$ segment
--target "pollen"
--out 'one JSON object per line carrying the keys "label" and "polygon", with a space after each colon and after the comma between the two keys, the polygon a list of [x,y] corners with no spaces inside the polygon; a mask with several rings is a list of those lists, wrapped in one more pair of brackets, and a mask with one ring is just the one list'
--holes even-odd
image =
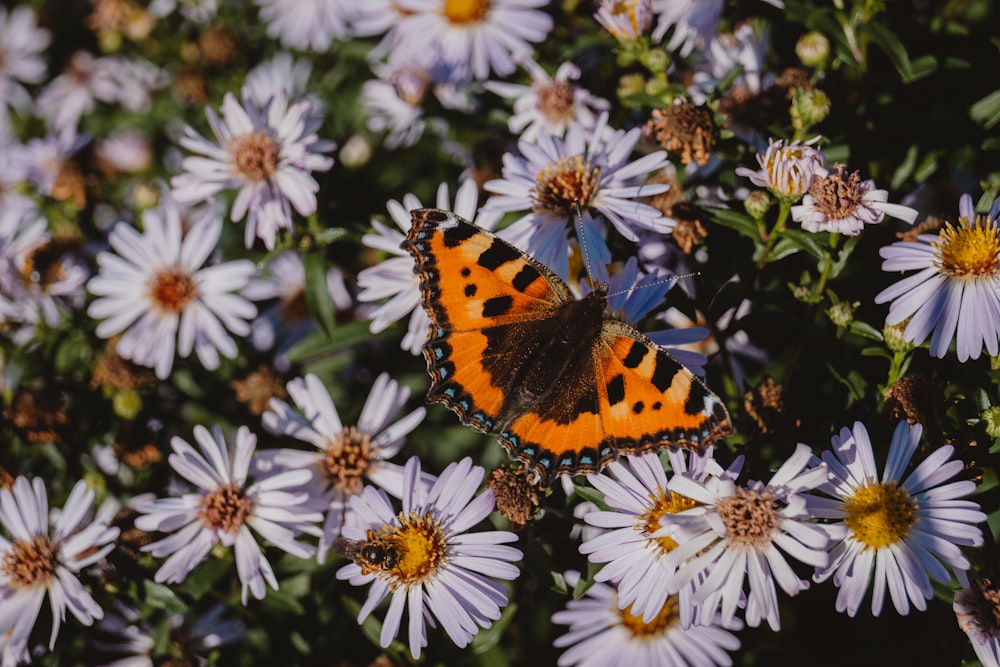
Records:
{"label": "pollen", "polygon": [[1000,232],[997,220],[987,219],[979,215],[974,223],[963,217],[956,226],[946,222],[937,241],[932,242],[935,266],[945,275],[953,278],[970,280],[997,275],[1000,271]]}
{"label": "pollen", "polygon": [[201,508],[198,515],[204,525],[211,529],[229,533],[235,533],[243,526],[253,509],[253,501],[247,497],[239,486],[230,483],[221,485],[213,491],[203,495],[201,502]]}
{"label": "pollen", "polygon": [[824,178],[813,176],[808,190],[815,200],[814,207],[825,214],[828,219],[840,220],[853,215],[856,210],[863,206],[863,197],[866,192],[861,180],[860,175],[857,171],[847,174],[843,165],[838,165]]}
{"label": "pollen", "polygon": [[232,161],[234,170],[250,181],[258,182],[267,179],[276,171],[280,154],[280,148],[265,130],[252,133],[247,133],[234,137],[228,142],[227,151]]}
{"label": "pollen", "polygon": [[487,14],[491,5],[491,0],[446,0],[444,6],[442,13],[447,18],[454,24],[462,25],[481,22]]}
{"label": "pollen", "polygon": [[[649,510],[636,518],[639,522],[636,528],[644,531],[647,535],[651,535],[660,529],[660,519],[667,514],[675,514],[692,508],[697,504],[693,500],[685,496],[660,489],[650,494],[651,505]],[[654,538],[650,537],[647,545],[658,550],[658,557],[668,553],[678,546],[677,542],[668,536]]]}
{"label": "pollen", "polygon": [[631,605],[619,611],[622,626],[635,638],[653,638],[661,636],[672,627],[678,624],[680,619],[679,610],[678,596],[670,596],[654,619],[648,623],[643,621],[642,615],[633,615]]}
{"label": "pollen", "polygon": [[568,121],[572,119],[575,97],[574,89],[564,82],[552,81],[539,87],[537,94],[538,101],[536,105],[537,110],[550,122]]}
{"label": "pollen", "polygon": [[169,269],[160,272],[148,282],[148,294],[157,308],[168,313],[178,313],[184,310],[188,303],[197,296],[197,288],[189,275],[176,269]]}
{"label": "pollen", "polygon": [[765,490],[737,488],[734,495],[717,501],[718,513],[725,527],[727,539],[734,545],[762,550],[766,549],[771,543],[773,534],[777,531],[782,521],[777,500],[773,492]]}
{"label": "pollen", "polygon": [[439,523],[429,513],[422,516],[412,513],[398,516],[399,525],[393,528],[383,527],[380,537],[394,545],[399,553],[399,561],[397,567],[388,573],[393,580],[389,583],[393,588],[423,583],[430,577],[446,562],[447,552],[447,543],[445,535]]}
{"label": "pollen", "polygon": [[592,203],[600,186],[600,169],[591,165],[582,155],[561,157],[554,163],[547,165],[537,174],[535,186],[530,191],[533,209],[563,215],[574,213],[577,206],[586,207]]}
{"label": "pollen", "polygon": [[0,571],[8,580],[10,587],[14,589],[22,589],[45,585],[55,573],[56,565],[55,550],[47,537],[36,536],[30,541],[19,539],[14,540],[0,563]]}
{"label": "pollen", "polygon": [[348,494],[355,494],[361,492],[363,476],[369,467],[371,455],[371,438],[369,434],[361,433],[353,425],[344,429],[342,433],[327,441],[327,448],[320,465],[322,471],[336,489],[341,490]]}
{"label": "pollen", "polygon": [[845,523],[851,531],[855,538],[867,548],[878,549],[897,543],[908,535],[913,527],[919,520],[916,503],[912,496],[904,489],[899,488],[893,481],[889,483],[869,483],[855,490],[854,495],[847,499],[847,516]]}

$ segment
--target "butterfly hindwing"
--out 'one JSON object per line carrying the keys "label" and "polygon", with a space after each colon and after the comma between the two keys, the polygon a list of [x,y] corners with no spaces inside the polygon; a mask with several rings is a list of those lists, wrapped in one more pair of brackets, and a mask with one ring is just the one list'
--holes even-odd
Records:
{"label": "butterfly hindwing", "polygon": [[597,384],[601,397],[601,415],[605,430],[615,449],[622,453],[642,453],[667,446],[688,448],[700,452],[710,443],[731,431],[729,416],[721,400],[710,391],[701,380],[666,352],[629,325],[613,320],[606,320],[601,335],[601,344],[609,353],[602,355],[603,363]]}

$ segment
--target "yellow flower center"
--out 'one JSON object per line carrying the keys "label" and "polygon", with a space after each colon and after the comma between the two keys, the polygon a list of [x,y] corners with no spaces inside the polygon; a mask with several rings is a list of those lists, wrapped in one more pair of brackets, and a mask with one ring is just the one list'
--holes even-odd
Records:
{"label": "yellow flower center", "polygon": [[196,286],[190,276],[177,270],[166,270],[159,273],[148,282],[148,294],[157,308],[168,313],[179,313],[186,307],[189,302],[197,296]]}
{"label": "yellow flower center", "polygon": [[536,183],[529,193],[534,210],[564,215],[576,212],[578,206],[585,208],[591,204],[599,189],[600,169],[591,165],[582,155],[567,157],[561,157],[554,163],[545,166],[536,176]]}
{"label": "yellow flower center", "polygon": [[321,463],[321,469],[336,489],[342,490],[349,494],[360,493],[363,477],[369,466],[371,453],[371,435],[359,433],[353,425],[344,429],[343,433],[328,441],[326,452]]}
{"label": "yellow flower center", "polygon": [[233,533],[237,532],[243,525],[253,509],[252,499],[247,498],[240,487],[235,484],[222,484],[216,489],[202,496],[199,517],[206,527],[224,532]]}
{"label": "yellow flower center", "polygon": [[31,542],[18,539],[13,541],[0,563],[0,570],[8,580],[11,588],[20,589],[45,585],[55,572],[56,566],[55,551],[48,538],[41,536],[35,536]]}
{"label": "yellow flower center", "polygon": [[897,543],[908,535],[911,529],[919,520],[916,503],[912,496],[904,489],[899,488],[894,482],[881,484],[869,483],[856,489],[854,495],[847,499],[847,517],[845,522],[855,538],[867,548],[878,549]]}
{"label": "yellow flower center", "polygon": [[[696,506],[695,501],[685,496],[658,489],[649,495],[652,503],[648,511],[637,517],[642,527],[636,526],[648,535],[654,533],[660,529],[660,518],[667,514],[676,514]],[[649,545],[658,550],[660,556],[668,553],[678,546],[677,542],[671,538],[665,536],[656,538],[648,537]]]}
{"label": "yellow flower center", "polygon": [[423,516],[413,513],[398,516],[399,525],[394,527],[386,525],[373,535],[374,539],[392,548],[396,567],[381,570],[390,578],[390,586],[394,589],[401,586],[417,585],[427,580],[445,563],[447,555],[447,544],[445,535],[438,522],[429,513]]}
{"label": "yellow flower center", "polygon": [[632,615],[632,605],[620,611],[621,625],[631,633],[632,637],[639,638],[654,638],[660,636],[680,621],[678,596],[671,596],[667,600],[655,618],[648,623],[642,621],[642,615]]}
{"label": "yellow flower center", "polygon": [[463,24],[476,23],[482,21],[485,17],[489,10],[491,5],[491,0],[446,0],[442,11],[443,15],[455,24]]}
{"label": "yellow flower center", "polygon": [[934,265],[946,276],[961,279],[974,279],[996,275],[1000,270],[1000,232],[997,220],[985,220],[982,216],[978,216],[974,224],[965,218],[960,219],[958,225],[945,224],[937,241],[931,242],[935,252]]}
{"label": "yellow flower center", "polygon": [[268,134],[265,130],[260,130],[254,133],[248,133],[231,138],[226,148],[236,171],[251,181],[260,181],[269,177],[276,171],[281,149]]}
{"label": "yellow flower center", "polygon": [[782,520],[776,498],[772,491],[737,488],[733,496],[718,500],[716,504],[720,518],[725,526],[727,539],[734,545],[764,550],[770,546],[773,533],[777,532]]}
{"label": "yellow flower center", "polygon": [[786,146],[779,142],[769,146],[763,158],[758,156],[758,161],[763,171],[767,176],[769,187],[778,195],[789,198],[796,198],[805,193],[810,184],[813,168],[816,163],[812,151],[803,146],[798,145]]}

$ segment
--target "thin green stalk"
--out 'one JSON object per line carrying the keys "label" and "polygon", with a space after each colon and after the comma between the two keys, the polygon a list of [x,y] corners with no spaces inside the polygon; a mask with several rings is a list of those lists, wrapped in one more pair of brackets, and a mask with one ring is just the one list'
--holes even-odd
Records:
{"label": "thin green stalk", "polygon": [[791,202],[786,199],[780,199],[778,218],[768,237],[760,258],[757,263],[758,270],[764,267],[771,252],[780,234],[784,231],[791,206]]}

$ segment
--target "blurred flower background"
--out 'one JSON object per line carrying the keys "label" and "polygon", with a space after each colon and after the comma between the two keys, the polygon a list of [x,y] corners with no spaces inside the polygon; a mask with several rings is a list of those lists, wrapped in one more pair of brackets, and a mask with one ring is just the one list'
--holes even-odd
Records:
{"label": "blurred flower background", "polygon": [[[994,0],[768,0],[24,0],[0,6],[0,665],[690,665],[1000,665],[1000,487],[1000,79],[1000,5]],[[410,254],[401,249],[413,210],[425,204],[455,211],[539,259],[581,296],[593,291],[588,275],[610,284],[609,316],[630,322],[687,364],[729,408],[734,432],[701,454],[653,451],[539,489],[492,438],[466,427],[441,404],[423,406],[430,380],[420,351],[430,328]]]}

